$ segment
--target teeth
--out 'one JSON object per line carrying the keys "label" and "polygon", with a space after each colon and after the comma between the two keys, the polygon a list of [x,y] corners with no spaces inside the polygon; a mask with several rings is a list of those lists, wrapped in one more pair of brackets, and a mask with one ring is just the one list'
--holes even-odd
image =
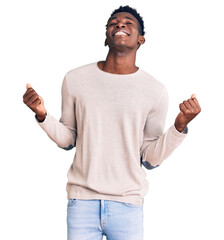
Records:
{"label": "teeth", "polygon": [[127,35],[127,34],[121,31],[118,32],[114,34],[116,35]]}

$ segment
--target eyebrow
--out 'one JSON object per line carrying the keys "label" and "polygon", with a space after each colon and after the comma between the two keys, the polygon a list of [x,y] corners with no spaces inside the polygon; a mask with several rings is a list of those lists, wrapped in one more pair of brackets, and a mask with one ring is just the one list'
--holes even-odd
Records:
{"label": "eyebrow", "polygon": [[[108,20],[108,22],[112,20],[118,18],[116,16],[111,18]],[[130,17],[126,16],[125,17],[127,19],[129,19],[133,21],[135,20]]]}

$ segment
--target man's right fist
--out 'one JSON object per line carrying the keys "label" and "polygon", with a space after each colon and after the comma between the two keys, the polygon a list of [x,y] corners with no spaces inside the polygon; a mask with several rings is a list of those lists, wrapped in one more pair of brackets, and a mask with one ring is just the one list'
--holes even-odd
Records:
{"label": "man's right fist", "polygon": [[36,92],[29,83],[28,85],[27,83],[26,87],[27,89],[24,95],[23,96],[23,102],[34,112],[35,112],[38,119],[38,120],[43,121],[45,119],[46,115],[46,110],[44,106],[44,102],[43,100]]}

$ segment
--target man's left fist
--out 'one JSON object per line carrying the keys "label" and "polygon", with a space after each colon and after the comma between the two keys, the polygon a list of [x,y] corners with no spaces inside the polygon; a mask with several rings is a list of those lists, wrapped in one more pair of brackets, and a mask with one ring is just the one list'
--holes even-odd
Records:
{"label": "man's left fist", "polygon": [[183,101],[183,103],[179,104],[180,112],[176,118],[175,123],[174,125],[179,132],[182,132],[186,125],[193,119],[201,112],[201,108],[196,98],[196,94],[192,94],[191,98],[186,101]]}

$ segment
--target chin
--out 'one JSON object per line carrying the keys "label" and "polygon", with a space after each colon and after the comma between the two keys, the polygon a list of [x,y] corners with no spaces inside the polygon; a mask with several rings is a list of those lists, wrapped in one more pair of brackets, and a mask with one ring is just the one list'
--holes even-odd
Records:
{"label": "chin", "polygon": [[116,43],[118,44],[114,44],[108,47],[111,48],[116,48],[114,49],[119,48],[117,49],[122,48],[132,49],[138,46],[134,46],[128,45],[125,43]]}

